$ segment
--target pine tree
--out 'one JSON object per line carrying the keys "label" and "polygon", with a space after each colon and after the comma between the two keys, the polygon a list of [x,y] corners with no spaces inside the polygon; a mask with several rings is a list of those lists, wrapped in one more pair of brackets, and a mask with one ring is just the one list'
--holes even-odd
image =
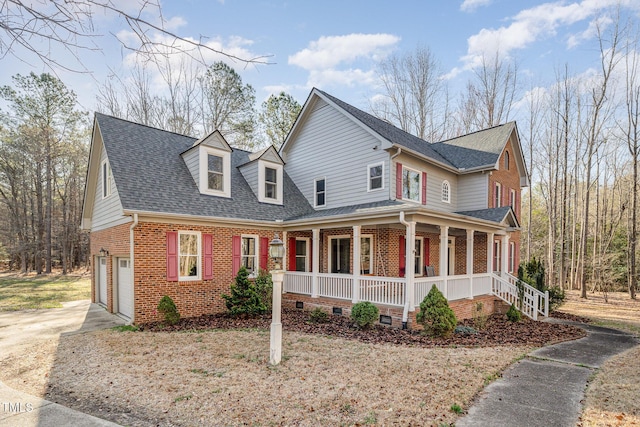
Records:
{"label": "pine tree", "polygon": [[249,272],[243,265],[239,270],[235,280],[235,284],[231,285],[231,295],[222,295],[229,313],[234,316],[253,316],[263,314],[268,311],[268,307],[264,303],[255,285],[248,278]]}

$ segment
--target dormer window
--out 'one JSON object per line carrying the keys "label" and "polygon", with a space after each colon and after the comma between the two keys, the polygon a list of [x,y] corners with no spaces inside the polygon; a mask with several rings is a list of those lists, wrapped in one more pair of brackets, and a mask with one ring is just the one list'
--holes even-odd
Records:
{"label": "dormer window", "polygon": [[261,202],[275,204],[282,204],[283,200],[283,165],[269,162],[263,160],[259,160],[258,176],[259,182],[259,201]]}
{"label": "dormer window", "polygon": [[199,146],[200,170],[200,193],[225,197],[231,197],[231,153],[217,148],[203,145]]}

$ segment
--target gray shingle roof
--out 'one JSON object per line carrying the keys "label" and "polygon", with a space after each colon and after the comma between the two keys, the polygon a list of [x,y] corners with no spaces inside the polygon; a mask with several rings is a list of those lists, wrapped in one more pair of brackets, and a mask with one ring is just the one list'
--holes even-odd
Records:
{"label": "gray shingle roof", "polygon": [[256,220],[284,220],[290,217],[296,217],[313,212],[313,208],[285,172],[284,177],[283,206],[260,203],[237,167],[249,160],[249,153],[235,148],[231,156],[231,198],[227,198],[201,194],[180,154],[192,146],[197,139],[146,126],[98,113],[96,119],[100,129],[122,205],[125,210],[134,210],[187,215]]}
{"label": "gray shingle roof", "polygon": [[[478,210],[466,211],[459,211],[454,213],[458,214],[468,216],[484,220],[500,223],[513,211],[509,205],[504,207],[492,208]],[[511,215],[516,223],[515,225],[518,226],[517,221],[515,215]]]}
{"label": "gray shingle roof", "polygon": [[515,124],[512,122],[437,143],[431,143],[408,133],[383,120],[378,118],[336,98],[318,89],[314,90],[326,97],[348,113],[378,134],[392,143],[400,145],[450,167],[461,170],[492,166],[496,163]]}
{"label": "gray shingle roof", "polygon": [[320,218],[360,213],[364,214],[369,213],[377,213],[382,212],[385,210],[396,210],[399,206],[415,207],[415,204],[410,204],[395,200],[386,200],[382,201],[368,203],[327,209],[319,210],[298,216],[289,218],[289,220],[300,220],[316,218]]}

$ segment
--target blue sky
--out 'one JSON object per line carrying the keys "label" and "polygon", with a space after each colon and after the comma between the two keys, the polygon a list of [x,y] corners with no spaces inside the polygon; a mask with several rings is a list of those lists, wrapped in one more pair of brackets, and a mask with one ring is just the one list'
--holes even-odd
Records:
{"label": "blue sky", "polygon": [[[374,68],[376,61],[394,53],[412,52],[419,46],[429,47],[441,65],[454,97],[472,75],[473,66],[482,53],[491,55],[498,49],[503,56],[518,60],[523,90],[533,86],[547,86],[553,82],[556,70],[568,63],[572,74],[581,74],[598,65],[599,53],[593,29],[596,21],[609,26],[614,5],[620,3],[624,17],[637,20],[640,15],[640,0],[583,0],[550,2],[526,0],[468,0],[392,1],[331,0],[315,1],[163,0],[165,26],[183,37],[207,36],[207,44],[244,58],[266,55],[269,65],[248,65],[229,62],[242,76],[244,82],[254,86],[259,104],[272,93],[284,90],[303,103],[312,87],[316,86],[358,107],[367,109],[368,101],[377,91]],[[96,89],[110,70],[126,71],[132,59],[119,45],[112,34],[127,38],[127,26],[115,16],[98,12],[94,17],[95,30],[106,35],[92,40],[102,51],[80,51],[78,55],[91,74],[77,74],[59,71],[58,76],[78,94],[84,108],[94,111]],[[24,63],[7,56],[0,60],[0,85],[11,84],[10,75],[49,71],[36,60],[23,53]],[[53,46],[51,54],[73,63],[69,55]],[[156,10],[150,9],[142,17],[158,23]],[[113,0],[130,9],[131,0]]]}

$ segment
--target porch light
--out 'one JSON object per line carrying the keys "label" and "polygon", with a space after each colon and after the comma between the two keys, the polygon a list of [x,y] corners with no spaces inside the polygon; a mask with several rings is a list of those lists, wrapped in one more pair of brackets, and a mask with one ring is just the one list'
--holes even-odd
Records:
{"label": "porch light", "polygon": [[273,259],[275,266],[275,270],[281,270],[282,262],[284,255],[284,246],[283,242],[279,237],[276,232],[273,239],[269,245],[269,256]]}
{"label": "porch light", "polygon": [[109,254],[108,250],[107,250],[103,248],[102,247],[99,251],[99,255],[100,257],[104,257],[108,255]]}

